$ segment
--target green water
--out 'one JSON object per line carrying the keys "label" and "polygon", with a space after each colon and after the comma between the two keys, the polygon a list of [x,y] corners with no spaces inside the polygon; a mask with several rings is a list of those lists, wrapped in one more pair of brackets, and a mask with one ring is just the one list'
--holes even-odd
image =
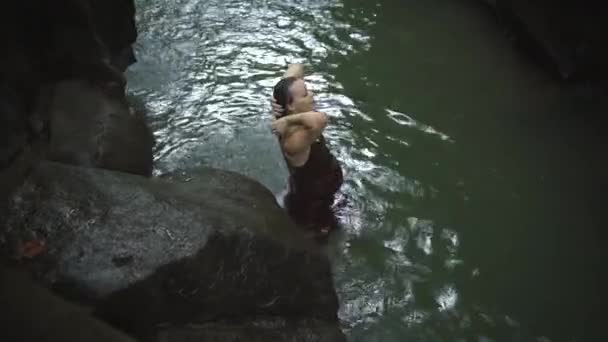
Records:
{"label": "green water", "polygon": [[600,161],[606,148],[601,127],[585,124],[607,111],[608,102],[584,86],[560,85],[547,73],[514,49],[489,11],[477,1],[453,0],[326,0],[322,1],[236,0],[141,0],[137,2],[139,35],[136,51],[139,61],[128,70],[129,92],[146,104],[156,139],[156,174],[208,165],[238,171],[259,180],[277,194],[283,188],[288,174],[268,126],[268,98],[287,61],[307,63],[310,73],[306,80],[316,93],[318,106],[332,117],[326,137],[347,173],[340,199],[344,204],[339,214],[343,229],[328,243],[341,305],[339,316],[350,341],[600,341],[602,314],[600,275],[603,252],[597,214],[602,203],[598,189],[606,169]]}

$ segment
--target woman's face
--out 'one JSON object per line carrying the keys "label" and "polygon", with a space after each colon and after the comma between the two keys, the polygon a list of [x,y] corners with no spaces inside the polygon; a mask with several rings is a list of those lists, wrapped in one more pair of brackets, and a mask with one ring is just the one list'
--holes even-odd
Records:
{"label": "woman's face", "polygon": [[289,88],[292,99],[292,103],[288,105],[289,113],[299,113],[306,112],[314,110],[314,100],[312,91],[308,90],[304,81],[298,78]]}

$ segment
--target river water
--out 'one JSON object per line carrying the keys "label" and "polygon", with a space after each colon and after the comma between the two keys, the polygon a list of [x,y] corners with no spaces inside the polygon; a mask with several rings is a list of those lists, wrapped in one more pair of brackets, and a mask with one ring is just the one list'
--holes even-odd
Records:
{"label": "river water", "polygon": [[277,194],[285,186],[287,171],[269,126],[269,97],[287,62],[302,62],[308,66],[307,82],[315,92],[318,107],[332,118],[325,137],[346,171],[346,179],[340,196],[342,230],[334,235],[328,245],[341,304],[339,318],[350,341],[597,341],[602,312],[600,274],[603,252],[596,216],[601,200],[592,193],[606,169],[598,161],[606,147],[600,128],[584,123],[606,112],[607,102],[585,86],[562,86],[543,70],[515,50],[489,10],[474,0],[137,0],[138,62],[128,69],[129,95],[145,105],[157,142],[155,151],[156,175],[207,165],[237,171],[259,180]]}

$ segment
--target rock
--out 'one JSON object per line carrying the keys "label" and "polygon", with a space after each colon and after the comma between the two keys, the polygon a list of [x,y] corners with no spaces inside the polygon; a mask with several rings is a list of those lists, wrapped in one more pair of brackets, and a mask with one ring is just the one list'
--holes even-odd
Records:
{"label": "rock", "polygon": [[19,88],[12,87],[0,80],[0,203],[4,202],[15,187],[22,183],[25,178],[27,172],[31,167],[40,158],[42,147],[34,132],[29,122],[30,117],[24,114],[28,109],[29,96],[27,96],[27,91],[21,92]]}
{"label": "rock", "polygon": [[20,117],[19,113],[23,111],[24,104],[19,94],[5,85],[0,85],[0,93],[4,94],[0,96],[0,169],[8,166],[21,151],[26,144],[28,136],[27,133],[27,123]]}
{"label": "rock", "polygon": [[48,112],[40,115],[48,117],[50,129],[49,159],[75,165],[103,168],[148,176],[152,174],[153,154],[153,137],[143,117],[132,114],[126,102],[110,96],[99,88],[85,81],[64,81],[53,85],[46,89],[45,100],[41,100],[44,110]]}
{"label": "rock", "polygon": [[48,251],[23,264],[43,283],[69,298],[93,304],[97,315],[121,328],[140,334],[149,327],[166,322],[175,324],[215,322],[222,319],[232,322],[268,317],[285,321],[285,327],[303,320],[317,320],[336,327],[338,304],[327,257],[293,225],[275,201],[272,193],[258,183],[234,173],[209,169],[204,171],[205,177],[178,184],[105,170],[74,167],[45,162],[38,167],[12,197],[0,237],[1,247],[13,258],[20,258],[20,246],[30,240],[43,240]]}
{"label": "rock", "polygon": [[[118,27],[133,25],[132,31],[136,30],[132,19],[125,22],[124,16],[130,13],[121,14],[120,11],[126,10],[125,6],[114,7],[114,13],[109,9],[101,13],[92,12],[100,6],[92,6],[98,1],[86,0],[60,0],[51,2],[36,0],[26,0],[15,4],[2,14],[8,22],[2,32],[17,44],[9,45],[10,50],[22,51],[31,63],[31,70],[44,82],[54,82],[69,79],[85,79],[97,84],[124,90],[125,81],[119,66],[111,65],[119,51],[114,51],[109,48],[114,41],[122,42],[133,40],[131,35],[113,38],[101,32],[104,28],[100,23],[104,20],[111,21]],[[109,16],[103,20],[103,14]],[[125,0],[125,4],[133,1]],[[111,1],[114,5],[117,1]]]}
{"label": "rock", "polygon": [[158,334],[157,341],[162,342],[187,341],[200,342],[208,341],[221,342],[237,342],[241,341],[254,342],[281,342],[285,341],[294,342],[345,342],[346,338],[337,325],[317,320],[303,320],[295,322],[289,322],[283,319],[263,318],[239,323],[231,322],[216,322],[185,327],[175,327],[164,329]]}
{"label": "rock", "polygon": [[135,6],[133,0],[113,0],[95,1],[89,0],[91,18],[96,32],[107,48],[110,54],[112,65],[122,72],[130,65],[137,61],[131,45],[135,43],[137,36],[137,31],[135,21]]}
{"label": "rock", "polygon": [[[33,164],[44,157],[45,145],[48,145],[49,131],[48,115],[40,115],[47,109],[38,100],[48,99],[47,90],[54,84],[67,80],[76,80],[87,83],[104,92],[110,103],[121,103],[125,101],[125,79],[120,71],[134,61],[131,48],[137,34],[134,21],[134,0],[95,1],[91,0],[64,0],[52,1],[30,0],[17,1],[9,0],[0,10],[0,39],[3,43],[3,50],[0,56],[0,177],[0,201],[5,199],[12,185],[20,183],[31,165],[12,165],[15,161],[28,159],[28,164]],[[143,129],[131,119],[112,120],[108,124],[126,124],[126,128],[116,127],[109,131],[115,136],[106,138],[104,166],[131,172],[133,162],[124,162],[124,154],[116,155],[116,144],[129,139],[130,129],[135,130],[136,136]],[[62,136],[58,144],[68,144],[68,137]],[[135,157],[141,159],[152,158],[149,154]],[[74,97],[81,93],[63,94]],[[66,132],[74,127],[62,127]],[[145,145],[149,141],[144,139],[140,144]],[[150,173],[146,171],[138,170],[138,173]],[[96,124],[90,121],[89,127]]]}
{"label": "rock", "polygon": [[35,341],[40,342],[49,341],[78,342],[84,341],[97,342],[133,342],[134,340],[122,333],[115,330],[106,324],[94,318],[84,309],[69,303],[36,284],[19,272],[0,266],[0,306],[2,310],[0,314],[0,325],[2,329],[0,336],[1,341],[20,342],[26,342]]}
{"label": "rock", "polygon": [[560,78],[568,80],[608,80],[608,39],[605,33],[608,29],[608,23],[605,19],[607,13],[601,2],[565,0],[556,1],[544,0],[486,0],[495,10],[500,20],[511,32],[519,46],[523,48],[542,64],[551,65]]}

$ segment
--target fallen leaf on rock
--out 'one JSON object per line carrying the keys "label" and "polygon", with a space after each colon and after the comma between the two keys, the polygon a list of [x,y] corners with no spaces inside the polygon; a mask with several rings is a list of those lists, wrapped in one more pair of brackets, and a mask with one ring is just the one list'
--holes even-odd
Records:
{"label": "fallen leaf on rock", "polygon": [[25,242],[21,247],[20,252],[21,256],[27,258],[33,258],[39,255],[45,251],[46,251],[46,246],[45,241],[41,240],[32,240]]}

